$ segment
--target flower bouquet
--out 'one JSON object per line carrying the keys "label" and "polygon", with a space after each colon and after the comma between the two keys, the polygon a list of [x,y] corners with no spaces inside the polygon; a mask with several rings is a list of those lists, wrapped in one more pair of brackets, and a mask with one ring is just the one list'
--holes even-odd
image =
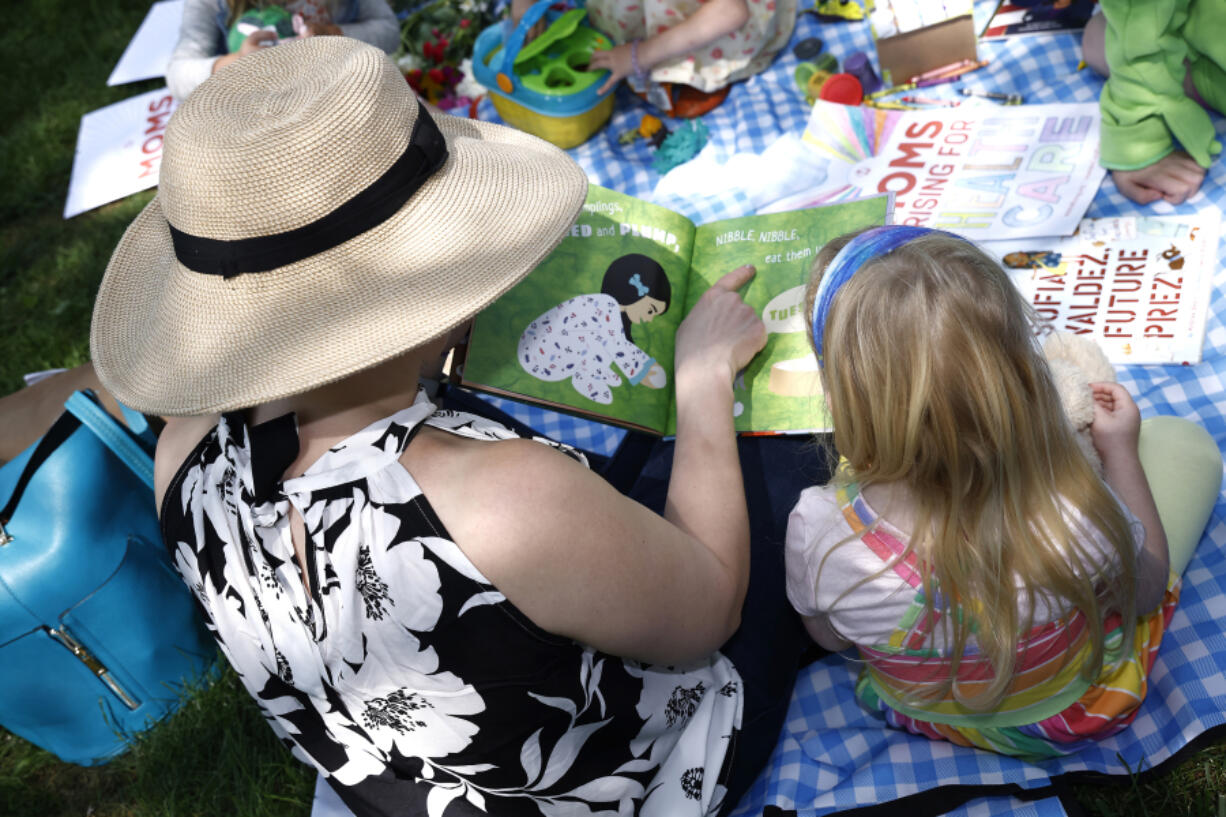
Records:
{"label": "flower bouquet", "polygon": [[408,82],[421,97],[445,110],[469,108],[484,89],[472,79],[471,58],[476,37],[491,20],[489,3],[478,0],[435,0],[415,9],[403,22],[401,32],[401,48],[396,59]]}

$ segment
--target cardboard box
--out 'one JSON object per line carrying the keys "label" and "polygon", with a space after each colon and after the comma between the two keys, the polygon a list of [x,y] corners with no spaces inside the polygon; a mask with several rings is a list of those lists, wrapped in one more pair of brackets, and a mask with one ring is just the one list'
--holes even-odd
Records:
{"label": "cardboard box", "polygon": [[966,59],[977,60],[977,42],[972,15],[964,14],[935,24],[876,40],[878,59],[883,81],[890,85],[905,83],[913,76]]}

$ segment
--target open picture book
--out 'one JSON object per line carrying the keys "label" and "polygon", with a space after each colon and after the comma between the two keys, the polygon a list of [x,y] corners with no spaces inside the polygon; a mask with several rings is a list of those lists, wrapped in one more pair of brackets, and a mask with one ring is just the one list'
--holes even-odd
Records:
{"label": "open picture book", "polygon": [[816,254],[828,241],[851,230],[890,223],[893,197],[882,195],[809,209],[724,220],[698,226],[678,213],[601,187],[590,186],[587,202],[568,235],[536,270],[476,318],[464,358],[452,373],[464,387],[518,399],[630,428],[666,435],[675,434],[676,414],[672,400],[674,337],[683,318],[711,284],[736,267],[752,263],[758,272],[740,294],[762,316],[768,331],[767,345],[734,380],[734,412],[737,432],[796,433],[830,428],[804,318],[804,292]]}

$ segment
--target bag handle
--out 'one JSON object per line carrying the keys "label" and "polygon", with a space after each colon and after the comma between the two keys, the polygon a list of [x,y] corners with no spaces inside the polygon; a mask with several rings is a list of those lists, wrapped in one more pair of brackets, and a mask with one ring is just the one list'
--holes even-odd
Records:
{"label": "bag handle", "polygon": [[[140,422],[143,428],[139,431],[130,432],[118,423],[97,401],[96,397],[81,391],[73,392],[65,404],[65,408],[93,433],[152,490],[154,486],[152,457],[135,436],[150,430],[142,414]],[[138,413],[125,408],[125,418]]]}
{"label": "bag handle", "polygon": [[116,401],[120,409],[129,430],[140,439],[149,450],[156,448],[157,438],[144,414]]}
{"label": "bag handle", "polygon": [[88,428],[126,465],[151,489],[153,488],[153,458],[138,440],[142,438],[153,439],[152,433],[142,416],[141,423],[144,427],[139,437],[122,426],[102,408],[91,391],[86,390],[73,393],[65,404],[66,409],[38,442],[15,485],[6,505],[0,512],[0,547],[13,540],[4,529],[11,519],[27,485],[39,468],[58,447],[64,443],[73,432],[83,425]]}
{"label": "bag handle", "polygon": [[[500,68],[498,72],[500,88],[505,93],[511,93],[516,84],[514,66],[525,43],[529,30],[546,15],[559,0],[537,0],[523,15],[518,23],[513,29],[509,26],[510,18],[506,18],[504,29],[503,55]],[[502,86],[504,76],[507,87]],[[541,37],[545,37],[546,33],[542,32]]]}

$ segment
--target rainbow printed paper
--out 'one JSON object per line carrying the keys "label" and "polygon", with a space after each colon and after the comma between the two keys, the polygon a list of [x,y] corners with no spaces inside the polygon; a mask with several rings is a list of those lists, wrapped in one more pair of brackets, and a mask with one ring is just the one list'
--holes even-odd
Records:
{"label": "rainbow printed paper", "polygon": [[819,186],[769,205],[758,212],[776,212],[882,193],[895,194],[895,223],[946,229],[974,240],[1066,235],[1074,231],[1106,173],[1098,164],[1099,115],[1095,103],[1018,106],[966,107],[894,112],[818,101],[814,106],[803,139],[828,164],[826,180]]}

